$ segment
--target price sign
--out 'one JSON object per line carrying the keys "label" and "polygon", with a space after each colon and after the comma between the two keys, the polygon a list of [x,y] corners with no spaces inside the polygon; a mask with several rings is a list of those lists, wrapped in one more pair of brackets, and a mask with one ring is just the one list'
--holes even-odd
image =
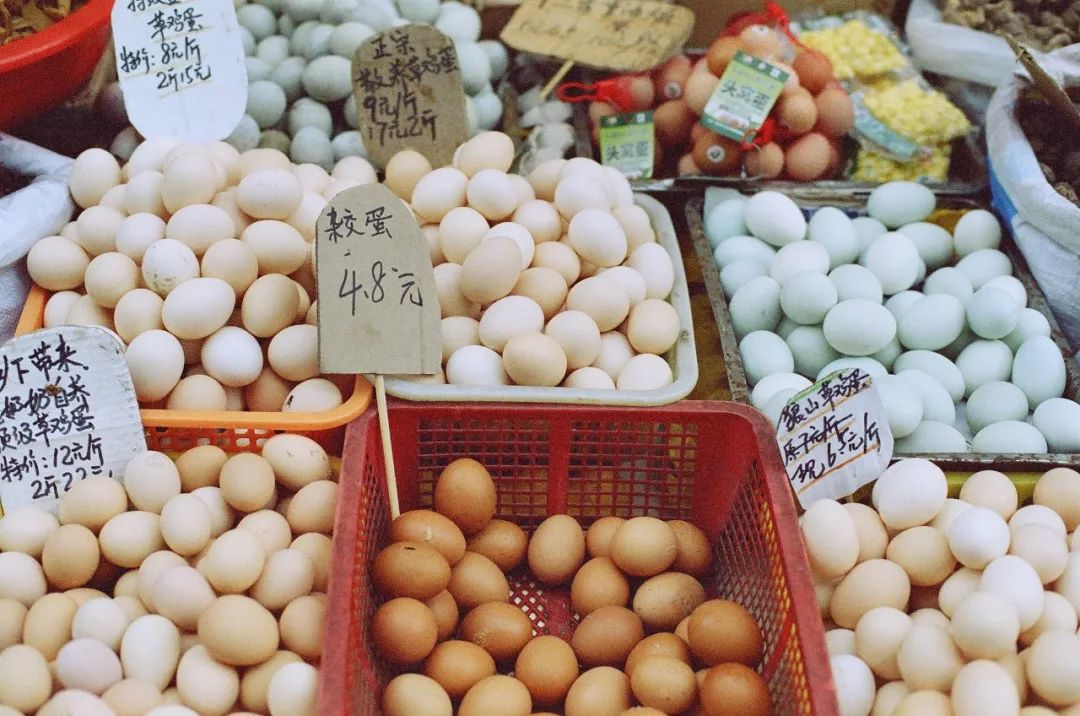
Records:
{"label": "price sign", "polygon": [[838,499],[852,494],[860,487],[874,480],[887,468],[893,453],[893,438],[879,397],[868,374],[854,367],[834,372],[792,398],[781,412],[777,429],[777,441],[788,476],[801,505],[805,508],[822,498]]}
{"label": "price sign", "polygon": [[441,368],[440,311],[428,245],[415,220],[401,201],[383,184],[372,184],[345,190],[334,197],[317,220],[316,249],[320,370],[329,373],[436,374]]}
{"label": "price sign", "polygon": [[421,152],[436,168],[452,163],[454,150],[469,137],[465,95],[456,52],[450,39],[428,26],[410,25],[374,35],[359,46],[353,59],[353,80],[359,128],[367,151],[376,164],[383,167],[395,153],[406,148]]}
{"label": "price sign", "polygon": [[717,86],[706,105],[700,123],[710,130],[738,141],[752,138],[761,127],[779,96],[789,75],[783,70],[767,62],[738,50],[725,70]]}
{"label": "price sign", "polygon": [[135,393],[120,342],[108,332],[97,327],[67,326],[37,331],[0,346],[0,512],[30,505],[55,512],[60,497],[78,481],[99,474],[121,479],[127,462],[135,455],[147,451]]}
{"label": "price sign", "polygon": [[652,111],[605,116],[601,119],[599,132],[600,136],[601,158],[604,165],[613,167],[632,179],[647,179],[652,177],[654,166],[654,149],[655,137]]}
{"label": "price sign", "polygon": [[193,142],[206,142],[224,139],[234,130],[245,112],[247,92],[247,76],[241,37],[233,2],[229,0],[116,0],[112,12],[112,24],[117,68],[128,116],[137,130],[145,137],[168,137]]}
{"label": "price sign", "polygon": [[634,72],[650,69],[661,64],[681,49],[693,30],[694,14],[688,8],[656,0],[525,0],[500,34],[501,41],[517,50],[617,71]]}

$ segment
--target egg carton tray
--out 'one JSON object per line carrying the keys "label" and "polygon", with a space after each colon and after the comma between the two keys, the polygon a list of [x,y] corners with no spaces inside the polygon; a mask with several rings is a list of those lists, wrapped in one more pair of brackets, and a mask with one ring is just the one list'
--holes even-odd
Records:
{"label": "egg carton tray", "polygon": [[674,269],[675,281],[668,300],[678,315],[680,331],[676,345],[664,356],[673,371],[673,383],[656,390],[644,391],[582,389],[558,387],[502,386],[473,386],[424,383],[396,377],[385,377],[386,392],[396,397],[416,401],[443,401],[590,404],[597,405],[654,406],[675,402],[689,394],[697,384],[698,370],[688,287],[677,236],[669,212],[658,200],[640,193],[635,193],[635,203],[648,213],[660,244],[670,256]]}
{"label": "egg carton tray", "polygon": [[[720,278],[703,225],[704,197],[696,197],[687,202],[685,212],[695,252],[700,264],[704,282],[717,326],[726,369],[726,379],[732,398],[741,403],[750,404],[750,389]],[[946,470],[974,472],[983,469],[1025,471],[1044,471],[1056,466],[1080,466],[1080,454],[1056,453],[926,453],[897,455],[893,458],[921,457],[933,461]],[[1000,249],[1012,262],[1014,276],[1022,282],[1028,294],[1028,307],[1037,310],[1047,318],[1051,328],[1051,336],[1062,352],[1066,368],[1066,384],[1064,397],[1080,402],[1080,368],[1050,309],[1045,297],[1031,273],[1024,259],[1007,232],[1003,231]],[[854,216],[865,213],[865,198],[859,197],[812,199],[793,197],[804,213],[821,206],[835,206]],[[945,197],[938,200],[938,209],[957,210],[987,208],[971,200]]]}
{"label": "egg carton tray", "polygon": [[[710,595],[738,601],[756,617],[764,633],[765,653],[759,670],[769,686],[776,716],[839,716],[819,612],[796,520],[795,508],[769,423],[757,411],[734,403],[692,401],[656,408],[490,404],[418,404],[392,400],[389,409],[401,511],[431,507],[433,483],[442,469],[455,458],[471,457],[482,462],[493,476],[498,494],[497,515],[530,532],[550,514],[569,514],[586,526],[600,517],[645,515],[690,521],[703,530],[713,546],[713,569],[702,581]],[[397,673],[380,657],[371,640],[370,620],[380,601],[370,575],[370,562],[387,543],[390,519],[379,427],[373,410],[349,426],[342,463],[317,711],[323,715],[376,715],[383,686]],[[530,617],[535,635],[552,635],[569,640],[577,623],[566,587],[549,587],[534,581],[525,568],[509,573],[510,599]]]}

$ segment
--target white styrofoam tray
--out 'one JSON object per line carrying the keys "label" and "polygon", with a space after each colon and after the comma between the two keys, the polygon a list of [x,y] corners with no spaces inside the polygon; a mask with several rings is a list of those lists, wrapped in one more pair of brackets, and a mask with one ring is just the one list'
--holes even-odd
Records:
{"label": "white styrofoam tray", "polygon": [[675,230],[669,213],[659,201],[644,194],[635,193],[635,202],[649,214],[658,242],[668,253],[673,263],[675,280],[668,300],[678,313],[681,329],[676,345],[664,356],[672,369],[674,382],[662,388],[650,391],[575,389],[560,387],[498,386],[475,386],[425,383],[398,377],[385,376],[385,389],[390,395],[408,400],[429,401],[562,403],[633,406],[653,406],[667,404],[680,400],[690,393],[697,381],[698,369],[688,286]]}

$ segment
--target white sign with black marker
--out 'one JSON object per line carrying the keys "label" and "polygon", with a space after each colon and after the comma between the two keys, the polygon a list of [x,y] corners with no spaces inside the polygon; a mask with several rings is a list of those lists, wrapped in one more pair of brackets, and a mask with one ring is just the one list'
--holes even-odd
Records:
{"label": "white sign with black marker", "polygon": [[883,407],[870,375],[856,368],[847,368],[832,373],[792,398],[781,412],[777,426],[777,442],[788,476],[801,506],[805,509],[818,500],[843,498],[876,479],[887,468],[893,453],[894,442]]}

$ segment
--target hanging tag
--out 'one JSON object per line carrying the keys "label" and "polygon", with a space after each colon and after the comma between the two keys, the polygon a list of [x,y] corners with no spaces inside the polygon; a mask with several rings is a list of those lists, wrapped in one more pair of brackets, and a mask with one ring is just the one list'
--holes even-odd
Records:
{"label": "hanging tag", "polygon": [[874,480],[887,468],[893,453],[894,442],[882,404],[870,376],[857,368],[848,368],[832,373],[792,398],[781,412],[777,430],[777,441],[791,484],[800,504],[804,509],[820,499],[839,499],[853,494],[857,489]]}
{"label": "hanging tag", "polygon": [[331,200],[316,223],[317,306],[320,370],[325,373],[430,374],[441,370],[440,310],[427,241],[406,206],[383,184],[370,184],[342,191]]}
{"label": "hanging tag", "polygon": [[59,500],[73,485],[88,477],[102,475],[122,480],[124,468],[132,457],[147,450],[136,396],[124,355],[123,345],[109,332],[98,327],[66,326],[36,331],[0,346],[0,508],[0,513],[29,505],[56,513]]}
{"label": "hanging tag", "polygon": [[392,156],[402,149],[413,149],[424,155],[435,168],[451,164],[455,149],[469,137],[465,95],[457,55],[450,39],[430,26],[409,25],[371,36],[359,46],[354,56],[352,68],[358,123],[365,147],[375,164],[384,168]]}
{"label": "hanging tag", "polygon": [[224,139],[231,134],[244,115],[247,96],[247,76],[240,31],[233,2],[229,0],[116,0],[111,14],[117,70],[129,119],[143,137],[166,137],[189,142],[206,142]]}
{"label": "hanging tag", "polygon": [[738,50],[725,70],[717,86],[706,105],[700,123],[712,131],[740,142],[752,138],[762,126],[779,96],[789,76],[787,72],[767,62]]}
{"label": "hanging tag", "polygon": [[639,112],[607,116],[601,118],[599,130],[602,164],[616,169],[631,179],[648,179],[652,177],[654,166],[654,147],[655,137],[652,111]]}

